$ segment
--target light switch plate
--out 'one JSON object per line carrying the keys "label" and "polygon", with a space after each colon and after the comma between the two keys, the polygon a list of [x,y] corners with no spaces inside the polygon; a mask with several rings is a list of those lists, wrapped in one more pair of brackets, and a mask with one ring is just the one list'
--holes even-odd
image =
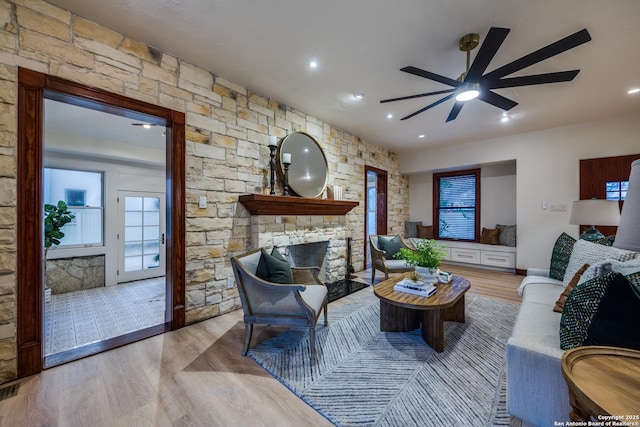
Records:
{"label": "light switch plate", "polygon": [[199,208],[206,208],[207,206],[207,197],[205,196],[200,196],[199,199],[199,205],[198,203]]}

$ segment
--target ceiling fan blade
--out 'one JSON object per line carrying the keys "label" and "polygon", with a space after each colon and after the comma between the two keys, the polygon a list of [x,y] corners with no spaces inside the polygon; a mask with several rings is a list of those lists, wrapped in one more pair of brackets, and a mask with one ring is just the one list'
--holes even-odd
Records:
{"label": "ceiling fan blade", "polygon": [[456,119],[460,111],[464,104],[464,102],[461,102],[457,101],[452,108],[452,109],[449,115],[446,120],[446,122],[449,122]]}
{"label": "ceiling fan blade", "polygon": [[494,89],[516,87],[523,86],[544,84],[569,81],[573,80],[580,70],[573,70],[569,71],[557,72],[534,75],[510,78],[504,78],[487,84],[486,88]]}
{"label": "ceiling fan blade", "polygon": [[454,92],[456,90],[454,89],[446,89],[444,90],[443,90],[432,92],[408,96],[389,99],[381,100],[380,103],[394,102],[395,101],[405,100],[428,96],[441,94]]}
{"label": "ceiling fan blade", "polygon": [[446,101],[450,99],[454,96],[454,93],[452,93],[419,110],[407,116],[402,118],[401,120],[405,120],[415,116],[421,113]]}
{"label": "ceiling fan blade", "polygon": [[465,82],[476,82],[481,77],[503,42],[511,29],[495,27],[491,27],[474,60],[465,78]]}
{"label": "ceiling fan blade", "polygon": [[575,33],[553,43],[527,55],[501,67],[485,75],[484,78],[491,80],[496,80],[532,65],[564,52],[587,42],[591,40],[591,36],[586,29],[584,29]]}
{"label": "ceiling fan blade", "polygon": [[462,83],[456,80],[447,77],[414,67],[409,66],[401,69],[400,71],[406,72],[411,74],[435,81],[454,87],[459,87]]}
{"label": "ceiling fan blade", "polygon": [[495,93],[489,90],[482,90],[478,98],[503,110],[507,111],[519,104],[501,95]]}

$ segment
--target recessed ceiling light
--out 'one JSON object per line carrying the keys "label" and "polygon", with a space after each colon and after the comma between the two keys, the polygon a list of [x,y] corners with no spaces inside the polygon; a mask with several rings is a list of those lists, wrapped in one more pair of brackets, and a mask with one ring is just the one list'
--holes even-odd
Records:
{"label": "recessed ceiling light", "polygon": [[388,120],[389,119],[393,118],[393,116],[390,112],[387,116]]}
{"label": "recessed ceiling light", "polygon": [[640,92],[640,88],[635,88],[628,90],[627,94],[635,94]]}
{"label": "recessed ceiling light", "polygon": [[423,134],[419,135],[419,138],[424,138],[425,136],[426,135]]}
{"label": "recessed ceiling light", "polygon": [[355,93],[354,96],[355,98],[359,100],[364,98],[364,93],[360,92],[359,93]]}
{"label": "recessed ceiling light", "polygon": [[313,60],[309,62],[309,66],[312,70],[313,69],[317,68],[318,65],[316,61],[314,60]]}

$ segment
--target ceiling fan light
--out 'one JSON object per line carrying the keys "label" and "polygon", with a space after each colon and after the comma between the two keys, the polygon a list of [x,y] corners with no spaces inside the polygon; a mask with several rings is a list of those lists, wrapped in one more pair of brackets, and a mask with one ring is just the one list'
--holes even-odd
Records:
{"label": "ceiling fan light", "polygon": [[464,85],[459,88],[455,97],[456,101],[463,102],[471,100],[479,96],[480,92],[480,88],[478,83]]}

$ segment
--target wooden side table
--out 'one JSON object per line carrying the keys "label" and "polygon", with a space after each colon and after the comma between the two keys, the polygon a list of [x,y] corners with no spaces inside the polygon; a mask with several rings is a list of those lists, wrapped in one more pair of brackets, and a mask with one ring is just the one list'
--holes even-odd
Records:
{"label": "wooden side table", "polygon": [[570,403],[573,409],[569,416],[572,421],[590,421],[592,416],[596,421],[614,421],[631,425],[640,425],[640,351],[614,347],[598,346],[586,346],[572,349],[565,352],[562,358],[562,372],[568,386]]}

